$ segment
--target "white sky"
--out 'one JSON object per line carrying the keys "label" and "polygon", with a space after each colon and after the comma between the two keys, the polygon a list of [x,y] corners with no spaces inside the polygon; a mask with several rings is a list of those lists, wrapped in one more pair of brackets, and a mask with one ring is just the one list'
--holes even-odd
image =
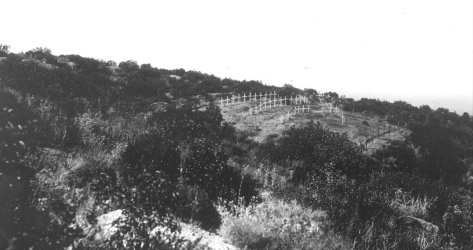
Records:
{"label": "white sky", "polygon": [[54,54],[78,54],[83,56],[120,62],[130,59],[157,67],[169,69],[180,68],[242,80],[260,80],[265,84],[280,86],[287,82],[299,88],[313,88],[319,91],[334,91],[357,99],[361,97],[377,98],[390,101],[402,99],[416,105],[427,104],[434,108],[441,106],[461,114],[466,111],[473,115],[473,0],[386,1],[382,0],[366,1],[195,1],[47,1],[27,1],[15,0],[2,3],[2,26],[0,30],[0,43],[11,45],[11,52],[27,51],[35,47],[49,47]]}

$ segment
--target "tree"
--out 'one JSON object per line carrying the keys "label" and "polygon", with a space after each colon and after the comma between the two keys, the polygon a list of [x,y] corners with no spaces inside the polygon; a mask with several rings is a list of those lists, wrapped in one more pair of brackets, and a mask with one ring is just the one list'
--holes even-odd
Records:
{"label": "tree", "polygon": [[125,72],[128,73],[132,73],[130,72],[136,71],[140,68],[136,61],[131,60],[127,60],[129,61],[121,62],[119,64],[119,68]]}
{"label": "tree", "polygon": [[466,112],[465,111],[461,117],[461,123],[467,125],[469,124],[470,120],[470,115]]}
{"label": "tree", "polygon": [[281,96],[289,96],[299,94],[301,91],[290,84],[284,84],[283,88],[278,91],[278,95]]}
{"label": "tree", "polygon": [[33,53],[44,54],[51,55],[52,53],[51,49],[50,49],[46,47],[45,48],[41,47],[37,47],[32,50]]}
{"label": "tree", "polygon": [[10,47],[9,45],[0,44],[0,56],[5,56],[9,53]]}
{"label": "tree", "polygon": [[106,65],[110,67],[116,67],[117,65],[117,63],[115,61],[111,60],[110,60],[106,62]]}
{"label": "tree", "polygon": [[317,95],[318,93],[315,89],[311,88],[307,89],[304,89],[304,92],[309,95]]}

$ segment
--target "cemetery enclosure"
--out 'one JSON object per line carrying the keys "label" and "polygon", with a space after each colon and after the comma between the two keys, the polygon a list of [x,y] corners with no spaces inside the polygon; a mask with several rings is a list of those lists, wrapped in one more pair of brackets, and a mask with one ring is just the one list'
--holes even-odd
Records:
{"label": "cemetery enclosure", "polygon": [[[346,133],[350,140],[359,145],[365,144],[368,139],[368,153],[373,151],[375,148],[379,148],[393,140],[401,139],[408,135],[407,130],[402,133],[398,130],[394,132],[395,127],[391,126],[391,133],[388,132],[389,125],[387,123],[385,128],[383,123],[379,123],[377,119],[373,118],[365,117],[361,114],[355,113],[344,113],[332,107],[331,111],[327,104],[320,103],[293,105],[287,105],[271,104],[271,109],[267,103],[265,109],[263,104],[261,109],[256,110],[254,107],[259,105],[259,99],[250,101],[247,96],[245,102],[236,100],[232,105],[229,97],[229,105],[220,106],[223,117],[226,121],[232,123],[240,131],[248,131],[251,138],[258,142],[262,142],[270,136],[274,138],[282,135],[283,131],[287,130],[292,126],[304,126],[308,121],[320,122],[324,127],[329,129],[334,132]],[[380,134],[379,138],[373,138],[374,131],[377,137],[378,129],[378,125],[380,129]],[[363,121],[367,121],[370,126],[362,125]],[[220,105],[220,98],[214,102]],[[344,118],[344,123],[341,122]]]}

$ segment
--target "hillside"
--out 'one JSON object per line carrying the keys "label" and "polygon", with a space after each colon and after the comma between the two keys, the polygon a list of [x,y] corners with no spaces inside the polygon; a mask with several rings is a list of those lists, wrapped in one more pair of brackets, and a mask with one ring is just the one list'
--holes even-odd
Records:
{"label": "hillside", "polygon": [[[38,48],[19,54],[9,53],[8,46],[1,45],[0,55],[0,205],[0,249],[196,249],[417,249],[471,249],[473,245],[473,120],[467,112],[461,116],[442,108],[433,111],[429,106],[414,107],[402,101],[392,103],[373,99],[353,100],[333,92],[319,93],[314,89],[300,89],[287,84],[281,87],[266,85],[257,81],[239,81],[182,69],[157,69],[148,64],[139,65],[131,60],[119,63],[72,55],[54,55],[48,48]],[[257,101],[245,99],[252,92]]]}

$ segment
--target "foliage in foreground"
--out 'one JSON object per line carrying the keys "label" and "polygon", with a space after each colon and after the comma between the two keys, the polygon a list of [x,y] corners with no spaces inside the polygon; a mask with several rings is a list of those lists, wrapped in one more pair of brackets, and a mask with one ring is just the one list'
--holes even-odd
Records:
{"label": "foliage in foreground", "polygon": [[[295,173],[286,186],[278,186],[275,190],[279,197],[289,200],[295,199],[305,206],[326,211],[328,215],[330,228],[352,240],[356,249],[423,249],[455,247],[459,249],[467,249],[472,246],[473,222],[470,217],[473,213],[471,205],[472,201],[470,191],[443,183],[428,175],[422,175],[422,158],[415,157],[414,149],[401,143],[377,153],[374,158],[367,159],[345,139],[310,122],[307,127],[290,130],[274,147],[276,154],[270,157],[274,162],[293,170]],[[396,157],[391,160],[392,166],[387,162],[385,157]],[[361,174],[364,168],[371,171]],[[297,169],[305,169],[297,174]],[[303,145],[299,148],[296,144]]]}
{"label": "foliage in foreground", "polygon": [[34,191],[35,173],[39,169],[34,169],[32,164],[36,158],[37,145],[41,143],[42,136],[37,122],[22,104],[18,103],[16,97],[8,92],[0,90],[0,201],[0,245],[2,249],[9,248],[25,249],[32,247],[43,249],[61,248],[71,245],[77,237],[81,237],[81,230],[70,226],[74,222],[75,208],[73,203],[65,201],[61,198],[61,192],[51,193],[45,200],[43,194]]}
{"label": "foliage in foreground", "polygon": [[242,248],[249,249],[350,249],[350,246],[340,237],[330,232],[326,234],[326,214],[323,212],[302,207],[294,200],[288,203],[273,198],[269,193],[264,193],[263,202],[259,203],[253,202],[244,207],[241,203],[232,205],[230,210],[220,207],[224,222],[220,230],[221,234],[235,245]]}

